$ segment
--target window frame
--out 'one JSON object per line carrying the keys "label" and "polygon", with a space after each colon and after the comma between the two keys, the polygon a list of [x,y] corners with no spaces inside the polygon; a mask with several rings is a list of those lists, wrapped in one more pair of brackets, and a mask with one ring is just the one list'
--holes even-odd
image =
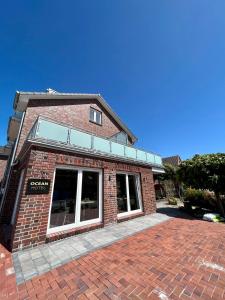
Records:
{"label": "window frame", "polygon": [[[102,126],[102,111],[101,111],[95,108],[91,107],[90,106],[89,117],[89,121],[95,124]],[[97,113],[99,113],[100,117],[100,123],[97,122]],[[95,112],[94,113],[94,120],[91,119],[91,111]]]}
{"label": "window frame", "polygon": [[[56,166],[53,177],[51,192],[51,199],[49,209],[48,219],[47,234],[57,233],[58,232],[75,228],[78,228],[87,225],[102,222],[102,207],[103,209],[102,198],[103,193],[102,188],[103,187],[102,180],[102,170],[100,169],[82,167],[66,166]],[[52,206],[54,188],[57,168],[58,169],[65,170],[75,170],[78,172],[77,177],[77,188],[76,195],[75,214],[74,223],[59,226],[51,228],[50,227],[51,212]],[[81,204],[82,188],[83,171],[96,172],[99,174],[99,180],[98,184],[99,184],[98,188],[99,192],[99,217],[91,220],[84,221],[80,221]]]}
{"label": "window frame", "polygon": [[[116,172],[116,175],[125,175],[126,177],[126,185],[127,203],[127,212],[117,213],[117,216],[120,217],[126,216],[138,213],[139,212],[143,212],[142,197],[141,191],[140,174],[135,173],[123,172]],[[136,184],[137,192],[138,197],[139,205],[140,208],[135,210],[131,210],[130,200],[129,183],[128,175],[132,175],[135,176],[135,180]]]}

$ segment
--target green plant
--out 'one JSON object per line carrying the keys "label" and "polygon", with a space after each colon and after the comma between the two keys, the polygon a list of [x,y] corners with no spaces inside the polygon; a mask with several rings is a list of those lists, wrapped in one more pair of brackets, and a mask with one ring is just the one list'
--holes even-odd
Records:
{"label": "green plant", "polygon": [[177,196],[181,197],[181,183],[178,172],[178,167],[170,164],[164,164],[164,169],[165,173],[160,175],[159,178],[159,180],[166,182],[167,181],[171,181],[174,188]]}
{"label": "green plant", "polygon": [[172,197],[168,199],[168,204],[171,205],[177,205],[178,201],[178,199],[174,197]]}
{"label": "green plant", "polygon": [[196,155],[191,159],[182,162],[178,171],[180,179],[188,186],[197,189],[208,190],[213,191],[215,195],[216,203],[217,201],[217,206],[222,216],[225,216],[223,205],[221,199],[221,195],[225,193],[225,153],[218,153],[216,154]]}
{"label": "green plant", "polygon": [[189,188],[187,188],[184,193],[184,202],[188,202],[190,204],[188,205],[200,207],[202,208],[215,209],[216,205],[216,200],[214,194],[211,192],[204,190]]}

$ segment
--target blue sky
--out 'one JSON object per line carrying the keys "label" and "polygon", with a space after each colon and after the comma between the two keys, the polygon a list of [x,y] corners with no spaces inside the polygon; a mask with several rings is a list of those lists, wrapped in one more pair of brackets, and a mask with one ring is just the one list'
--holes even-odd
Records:
{"label": "blue sky", "polygon": [[139,139],[138,146],[147,150],[152,150],[164,156],[179,154],[184,159],[198,153],[224,152],[225,146],[225,0],[193,0],[111,0],[69,1],[47,0],[32,1],[1,1],[0,20],[0,144],[5,144],[8,119],[12,112],[13,98],[16,90],[31,91],[43,91],[49,87],[61,92],[101,93],[112,107]]}

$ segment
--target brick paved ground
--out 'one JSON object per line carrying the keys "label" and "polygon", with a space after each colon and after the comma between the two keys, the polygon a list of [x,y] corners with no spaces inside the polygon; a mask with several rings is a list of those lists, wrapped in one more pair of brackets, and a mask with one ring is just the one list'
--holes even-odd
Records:
{"label": "brick paved ground", "polygon": [[160,299],[164,300],[171,299],[225,299],[225,225],[193,220],[175,218],[102,249],[93,252],[81,258],[74,260],[43,275],[37,276],[23,284],[16,286],[14,275],[6,276],[5,269],[10,270],[10,255],[0,258],[1,294],[1,299],[127,299]]}
{"label": "brick paved ground", "polygon": [[[70,237],[53,243],[49,243],[41,246],[17,252],[13,254],[13,261],[16,274],[17,284],[23,283],[25,281],[49,271],[74,259],[78,259],[78,258],[96,250],[112,244],[117,241],[154,226],[160,223],[167,221],[170,218],[165,214],[154,213],[146,216],[136,218],[122,223],[118,223],[85,233]],[[178,210],[177,213],[180,215],[184,215]]]}

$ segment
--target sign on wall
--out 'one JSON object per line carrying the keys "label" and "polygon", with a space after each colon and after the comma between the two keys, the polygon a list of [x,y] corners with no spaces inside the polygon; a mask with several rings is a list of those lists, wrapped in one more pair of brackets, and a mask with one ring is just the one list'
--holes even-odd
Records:
{"label": "sign on wall", "polygon": [[50,185],[50,180],[48,179],[28,179],[27,186],[27,194],[47,194],[49,193]]}

